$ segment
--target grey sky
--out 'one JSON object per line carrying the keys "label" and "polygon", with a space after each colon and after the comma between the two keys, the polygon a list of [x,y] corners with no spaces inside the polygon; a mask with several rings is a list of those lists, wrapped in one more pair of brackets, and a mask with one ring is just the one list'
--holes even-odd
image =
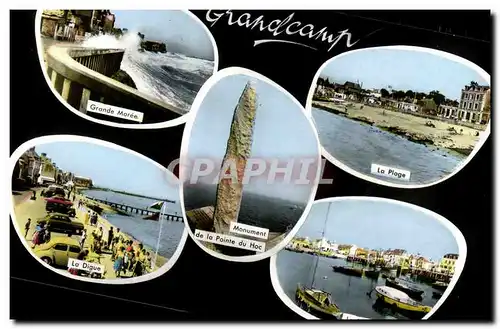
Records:
{"label": "grey sky", "polygon": [[460,63],[433,54],[417,51],[390,49],[366,49],[332,60],[321,72],[321,77],[330,77],[330,80],[340,83],[347,81],[363,83],[363,88],[387,89],[389,85],[395,90],[410,90],[427,93],[433,90],[438,90],[448,98],[458,100],[461,95],[461,89],[472,81],[476,81],[481,85],[487,85],[486,81],[475,71]]}
{"label": "grey sky", "polygon": [[[318,144],[310,124],[301,107],[273,86],[258,80],[254,80],[258,99],[258,106],[254,129],[254,138],[252,146],[252,158],[260,158],[266,160],[277,158],[281,161],[293,158],[298,165],[293,168],[300,168],[299,161],[304,158],[316,159],[319,153]],[[193,126],[189,144],[188,159],[203,158],[209,158],[221,161],[225,153],[234,111],[245,85],[251,78],[245,75],[232,75],[224,78],[214,85],[204,99],[198,112]],[[256,179],[252,179],[249,184],[245,186],[245,190],[269,196],[303,202],[307,201],[310,195],[312,184],[306,185],[294,185],[280,181],[273,184],[267,184],[267,175],[262,175]]]}
{"label": "grey sky", "polygon": [[416,210],[403,205],[371,200],[344,200],[331,203],[327,221],[326,216],[328,209],[328,202],[314,204],[304,224],[299,231],[297,236],[313,238],[321,238],[324,230],[324,236],[329,240],[338,243],[354,244],[360,247],[374,249],[383,248],[381,249],[399,248],[415,254],[419,253],[425,257],[440,260],[445,253],[458,253],[458,246],[452,233],[435,218]]}
{"label": "grey sky", "polygon": [[168,51],[174,52],[205,59],[214,60],[214,49],[211,41],[201,22],[182,11],[178,10],[111,10],[116,16],[115,28],[126,28],[130,31],[136,31],[145,34],[145,39],[166,42]]}

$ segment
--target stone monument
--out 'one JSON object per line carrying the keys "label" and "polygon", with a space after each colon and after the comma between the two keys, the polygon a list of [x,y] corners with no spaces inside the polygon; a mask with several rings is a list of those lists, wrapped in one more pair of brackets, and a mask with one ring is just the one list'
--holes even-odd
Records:
{"label": "stone monument", "polygon": [[[237,222],[243,193],[243,179],[248,158],[250,157],[253,139],[253,135],[257,106],[257,97],[255,88],[252,82],[248,82],[245,87],[240,97],[235,109],[232,122],[225,155],[222,163],[221,170],[227,168],[234,168],[234,163],[237,171],[237,182],[230,178],[226,178],[220,179],[217,188],[213,222],[215,233],[228,233],[230,222]],[[230,161],[233,165],[228,165]],[[221,178],[223,174],[221,171]]]}

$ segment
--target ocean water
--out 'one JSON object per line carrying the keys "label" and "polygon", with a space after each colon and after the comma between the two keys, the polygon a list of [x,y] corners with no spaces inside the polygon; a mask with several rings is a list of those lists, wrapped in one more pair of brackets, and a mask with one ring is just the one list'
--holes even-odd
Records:
{"label": "ocean water", "polygon": [[[455,169],[465,158],[434,147],[430,147],[412,142],[400,136],[382,130],[317,108],[313,108],[312,113],[322,146],[327,151],[336,159],[355,171],[378,179],[400,184],[424,184],[434,182],[451,174]],[[407,170],[411,172],[409,181],[388,178],[371,174],[371,163]]]}
{"label": "ocean water", "polygon": [[[273,232],[278,232],[283,233],[288,231],[293,228],[304,212],[306,204],[269,197],[246,192],[244,190],[238,220],[239,224],[240,223],[266,228]],[[186,185],[184,188],[184,201],[186,211],[203,207],[215,205],[216,189],[216,185]]]}
{"label": "ocean water", "polygon": [[[376,292],[372,293],[371,298],[366,294],[375,287],[385,285],[385,280],[381,275],[377,281],[363,277],[355,277],[335,272],[330,266],[348,266],[353,264],[341,259],[334,259],[316,256],[305,253],[297,253],[284,250],[278,253],[276,264],[278,278],[280,286],[288,297],[293,301],[295,300],[295,291],[299,283],[305,286],[311,286],[331,293],[332,298],[343,312],[366,318],[377,319],[386,319],[390,317],[405,319],[404,315],[397,313],[393,313],[387,309],[378,309],[373,307],[376,300]],[[413,283],[418,287],[424,291],[422,303],[432,307],[437,303],[438,299],[432,298],[432,292],[435,291],[431,286],[420,283]],[[316,271],[313,270],[317,264]]]}
{"label": "ocean water", "polygon": [[121,65],[121,69],[129,74],[135,83],[138,90],[146,94],[159,99],[166,103],[182,109],[188,112],[197,93],[205,81],[213,74],[214,66],[213,61],[189,57],[182,54],[173,53],[169,52],[165,53],[141,52],[138,51],[141,40],[136,33],[130,32],[118,39],[113,36],[105,35],[89,37],[81,46],[92,48],[106,48],[125,49],[125,53]]}
{"label": "ocean water", "polygon": [[[158,254],[162,256],[170,258],[176,250],[183,233],[184,227],[184,223],[179,221],[162,220],[160,221],[144,220],[143,215],[134,213],[127,216],[123,215],[106,213],[104,215],[111,224],[140,241],[154,250],[156,250],[159,240]],[[98,199],[111,201],[141,208],[146,209],[151,205],[158,200],[127,195],[110,191],[92,190],[85,190],[84,194]],[[164,214],[180,215],[179,205],[168,203]]]}

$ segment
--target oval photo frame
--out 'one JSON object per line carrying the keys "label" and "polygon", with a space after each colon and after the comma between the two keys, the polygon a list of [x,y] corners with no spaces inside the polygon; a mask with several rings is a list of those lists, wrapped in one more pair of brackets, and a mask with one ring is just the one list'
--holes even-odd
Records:
{"label": "oval photo frame", "polygon": [[[444,217],[425,208],[412,204],[396,200],[376,197],[333,197],[314,201],[313,206],[326,203],[331,204],[338,204],[346,201],[349,202],[355,201],[364,202],[383,203],[403,207],[420,212],[427,216],[436,220],[453,235],[458,248],[458,257],[454,263],[454,272],[446,289],[442,294],[438,301],[433,305],[430,311],[422,317],[422,320],[429,319],[446,300],[450,295],[462,273],[467,257],[467,245],[464,236],[456,226]],[[270,258],[270,275],[272,284],[275,291],[278,296],[286,306],[299,315],[308,320],[319,320],[321,319],[307,312],[294,303],[284,290],[280,283],[277,264],[277,259],[282,252],[286,252],[286,248],[282,250]],[[339,320],[359,319],[370,320],[370,318],[363,317],[353,314],[343,313],[341,309]],[[313,218],[308,218],[308,221],[313,221]],[[317,254],[312,256],[318,258]],[[313,213],[312,208],[309,214]],[[331,296],[334,300],[336,296]],[[344,243],[344,240],[339,243]]]}
{"label": "oval photo frame", "polygon": [[[35,255],[32,248],[26,240],[17,222],[14,200],[11,200],[10,218],[17,234],[23,245],[33,258],[35,259],[46,268],[55,273],[71,279],[94,283],[105,284],[114,284],[118,285],[139,283],[154,279],[166,273],[174,266],[181,254],[188,236],[187,228],[184,226],[177,246],[173,254],[166,263],[153,272],[136,277],[126,278],[102,279],[86,277],[71,274],[68,271],[60,270],[54,268]],[[11,155],[9,166],[10,174],[14,171],[16,164],[22,155],[31,148],[41,145],[59,142],[77,142],[86,143],[116,150],[127,153],[145,161],[157,167],[166,174],[167,180],[171,180],[170,183],[178,183],[177,177],[172,173],[156,162],[141,154],[121,146],[108,142],[92,138],[72,135],[51,135],[32,139],[20,145]],[[12,179],[10,185],[10,190],[13,192]]]}
{"label": "oval photo frame", "polygon": [[[194,104],[191,104],[190,110],[184,114],[179,114],[180,116],[174,119],[162,122],[141,124],[114,122],[102,119],[94,118],[76,109],[66,101],[56,89],[52,85],[51,79],[48,74],[46,66],[44,62],[44,51],[41,37],[42,11],[44,10],[38,9],[35,18],[35,35],[38,57],[41,69],[48,87],[52,92],[59,102],[72,112],[82,118],[92,122],[114,127],[132,129],[153,129],[166,128],[184,124],[191,116],[191,110]],[[207,26],[195,15],[188,10],[177,10],[184,13],[203,28],[212,45],[214,58],[213,63],[213,71],[212,75],[216,73],[218,69],[219,61],[218,47],[213,36]],[[162,101],[152,96],[147,95],[142,92],[136,92],[144,98],[149,99],[153,102],[158,101],[162,104]],[[91,71],[91,70],[83,66],[82,71]],[[135,112],[133,108],[128,110]],[[137,9],[128,9],[132,11]]]}
{"label": "oval photo frame", "polygon": [[192,111],[193,115],[187,123],[184,131],[181,148],[181,154],[179,166],[180,195],[181,210],[187,227],[189,224],[187,217],[184,197],[185,168],[187,168],[186,161],[186,157],[189,152],[189,147],[193,126],[196,121],[196,115],[202,105],[205,98],[210,91],[218,82],[227,77],[236,76],[245,76],[271,86],[291,100],[298,108],[302,110],[302,114],[307,121],[314,135],[317,145],[317,150],[316,160],[317,166],[309,197],[301,216],[281,242],[278,243],[270,249],[263,252],[259,252],[254,255],[236,256],[229,256],[206,247],[205,245],[196,238],[190,227],[188,227],[188,234],[200,248],[212,256],[225,260],[239,262],[255,262],[269,257],[288,244],[305,220],[314,200],[320,179],[321,165],[321,151],[317,134],[314,125],[302,106],[290,93],[270,79],[256,72],[240,67],[229,67],[221,70],[208,79],[199,92],[193,104]]}
{"label": "oval photo frame", "polygon": [[[427,183],[417,184],[409,184],[397,183],[397,180],[385,180],[381,178],[377,178],[373,171],[390,170],[399,171],[399,175],[407,175],[411,177],[411,172],[397,166],[392,167],[380,164],[376,164],[372,161],[366,165],[372,169],[365,168],[371,171],[372,175],[362,172],[349,166],[334,156],[322,145],[322,155],[330,162],[344,171],[358,178],[377,184],[390,187],[403,188],[409,189],[429,187],[443,182],[452,177],[467,165],[477,153],[490,135],[491,127],[491,119],[488,122],[474,146],[472,150],[466,158],[462,160],[456,165],[451,173]],[[365,48],[349,51],[340,54],[326,61],[318,70],[315,75],[310,89],[308,95],[305,109],[314,121],[313,114],[313,101],[318,81],[327,66],[336,60],[344,58],[354,54],[357,55],[364,52],[377,51],[389,51],[414,52],[432,55],[464,66],[474,72],[488,84],[488,87],[491,91],[491,79],[490,75],[477,65],[461,57],[446,52],[428,48],[411,46],[384,46],[380,47]],[[355,120],[360,121],[375,126],[376,121],[370,119],[365,117],[360,117]],[[333,112],[338,113],[347,117],[347,108],[344,114],[338,111]],[[346,100],[345,94],[343,100],[339,98],[339,104]],[[369,105],[355,102],[359,105],[369,106]],[[321,141],[321,133],[319,128],[317,127],[319,134]],[[404,129],[399,135],[403,136],[405,132]],[[353,109],[348,111],[353,112],[357,110]],[[417,143],[426,144],[418,141]],[[384,178],[389,176],[386,174]],[[360,152],[363,152],[362,147]]]}

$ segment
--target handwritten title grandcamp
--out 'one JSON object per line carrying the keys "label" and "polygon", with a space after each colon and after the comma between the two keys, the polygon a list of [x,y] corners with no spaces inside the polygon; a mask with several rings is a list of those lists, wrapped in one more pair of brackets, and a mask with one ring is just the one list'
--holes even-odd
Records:
{"label": "handwritten title grandcamp", "polygon": [[206,18],[212,28],[222,17],[227,17],[227,23],[229,26],[237,24],[238,26],[245,27],[251,30],[257,28],[261,31],[266,31],[270,33],[275,37],[284,34],[289,36],[296,35],[310,39],[328,43],[331,46],[327,49],[330,51],[344,38],[348,48],[356,44],[359,40],[351,43],[351,34],[348,29],[343,30],[336,33],[329,32],[326,26],[318,30],[313,24],[305,24],[299,21],[293,21],[294,12],[284,19],[276,19],[266,23],[265,19],[263,15],[253,18],[250,13],[243,13],[238,16],[230,10],[217,13],[210,9],[206,14]]}

